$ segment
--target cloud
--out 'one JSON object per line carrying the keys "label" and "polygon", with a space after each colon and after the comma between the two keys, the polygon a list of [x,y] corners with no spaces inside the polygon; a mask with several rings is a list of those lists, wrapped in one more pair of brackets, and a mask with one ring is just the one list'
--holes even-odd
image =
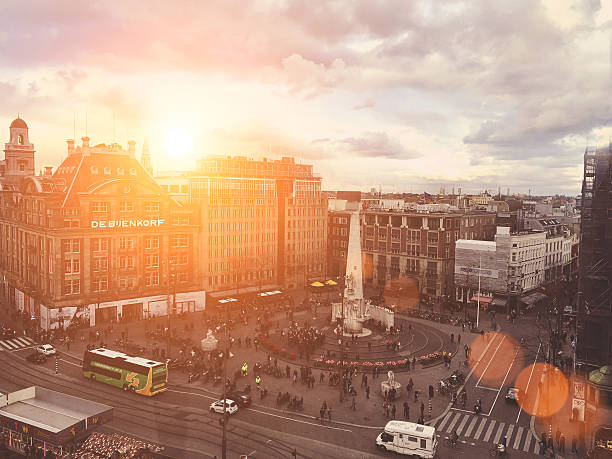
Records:
{"label": "cloud", "polygon": [[351,106],[351,110],[360,110],[368,108],[371,108],[376,106],[376,102],[373,98],[369,98],[367,99],[361,103],[353,106],[352,108]]}
{"label": "cloud", "polygon": [[383,132],[368,132],[360,137],[349,137],[338,140],[335,144],[344,149],[347,154],[365,157],[376,157],[402,159],[408,159],[418,157],[418,153],[407,149],[397,140],[389,137],[387,133]]}

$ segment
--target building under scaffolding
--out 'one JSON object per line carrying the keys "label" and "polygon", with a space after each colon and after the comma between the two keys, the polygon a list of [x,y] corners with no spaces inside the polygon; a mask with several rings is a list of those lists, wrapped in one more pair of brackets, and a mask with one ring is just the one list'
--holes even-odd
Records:
{"label": "building under scaffolding", "polygon": [[581,232],[579,272],[579,296],[577,316],[577,332],[576,357],[578,362],[598,366],[612,363],[612,184],[612,141],[608,146],[603,148],[587,147],[584,156],[584,177],[582,187]]}

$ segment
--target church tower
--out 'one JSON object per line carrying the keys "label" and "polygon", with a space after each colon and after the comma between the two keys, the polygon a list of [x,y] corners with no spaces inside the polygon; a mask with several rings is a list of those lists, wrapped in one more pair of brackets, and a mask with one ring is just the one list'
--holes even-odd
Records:
{"label": "church tower", "polygon": [[5,144],[5,175],[16,177],[35,176],[35,168],[34,145],[30,143],[28,135],[28,127],[25,121],[18,117],[10,124],[10,135],[9,142]]}
{"label": "church tower", "polygon": [[151,162],[151,157],[147,140],[145,140],[143,144],[141,158],[141,163],[146,171],[151,175],[153,175],[153,170]]}

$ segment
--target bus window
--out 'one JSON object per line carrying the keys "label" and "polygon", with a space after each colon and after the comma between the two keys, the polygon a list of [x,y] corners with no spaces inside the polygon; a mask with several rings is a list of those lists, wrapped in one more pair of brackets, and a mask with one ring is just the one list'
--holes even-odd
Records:
{"label": "bus window", "polygon": [[425,439],[421,439],[420,442],[420,448],[425,449],[426,447],[426,441]]}

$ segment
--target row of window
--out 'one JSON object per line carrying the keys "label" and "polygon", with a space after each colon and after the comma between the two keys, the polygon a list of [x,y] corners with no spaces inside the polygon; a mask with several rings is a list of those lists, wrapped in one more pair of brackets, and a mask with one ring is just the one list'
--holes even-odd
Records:
{"label": "row of window", "polygon": [[[91,211],[100,213],[109,212],[110,207],[110,203],[106,201],[94,201],[91,205]],[[159,212],[160,206],[159,201],[146,201],[144,204],[144,212]],[[134,201],[120,201],[120,212],[134,212]]]}
{"label": "row of window", "polygon": [[[104,175],[111,175],[112,173],[112,168],[108,166],[104,166],[103,171]],[[91,174],[98,174],[99,170],[97,166],[96,166],[91,165],[90,170]],[[121,176],[125,175],[125,169],[120,167],[116,169],[116,171],[117,175]],[[137,174],[137,170],[134,168],[129,168],[128,171],[129,175],[134,176],[138,175]]]}
{"label": "row of window", "polygon": [[[170,247],[175,248],[189,247],[189,236],[186,234],[174,234],[170,236]],[[62,241],[64,253],[80,253],[81,249],[81,243],[80,239],[64,239]],[[109,238],[93,238],[91,241],[92,252],[101,252],[108,251],[109,245]],[[132,237],[119,237],[119,249],[136,249],[136,238]],[[144,241],[144,249],[159,249],[160,245],[160,238],[156,236],[154,237],[147,237]]]}

